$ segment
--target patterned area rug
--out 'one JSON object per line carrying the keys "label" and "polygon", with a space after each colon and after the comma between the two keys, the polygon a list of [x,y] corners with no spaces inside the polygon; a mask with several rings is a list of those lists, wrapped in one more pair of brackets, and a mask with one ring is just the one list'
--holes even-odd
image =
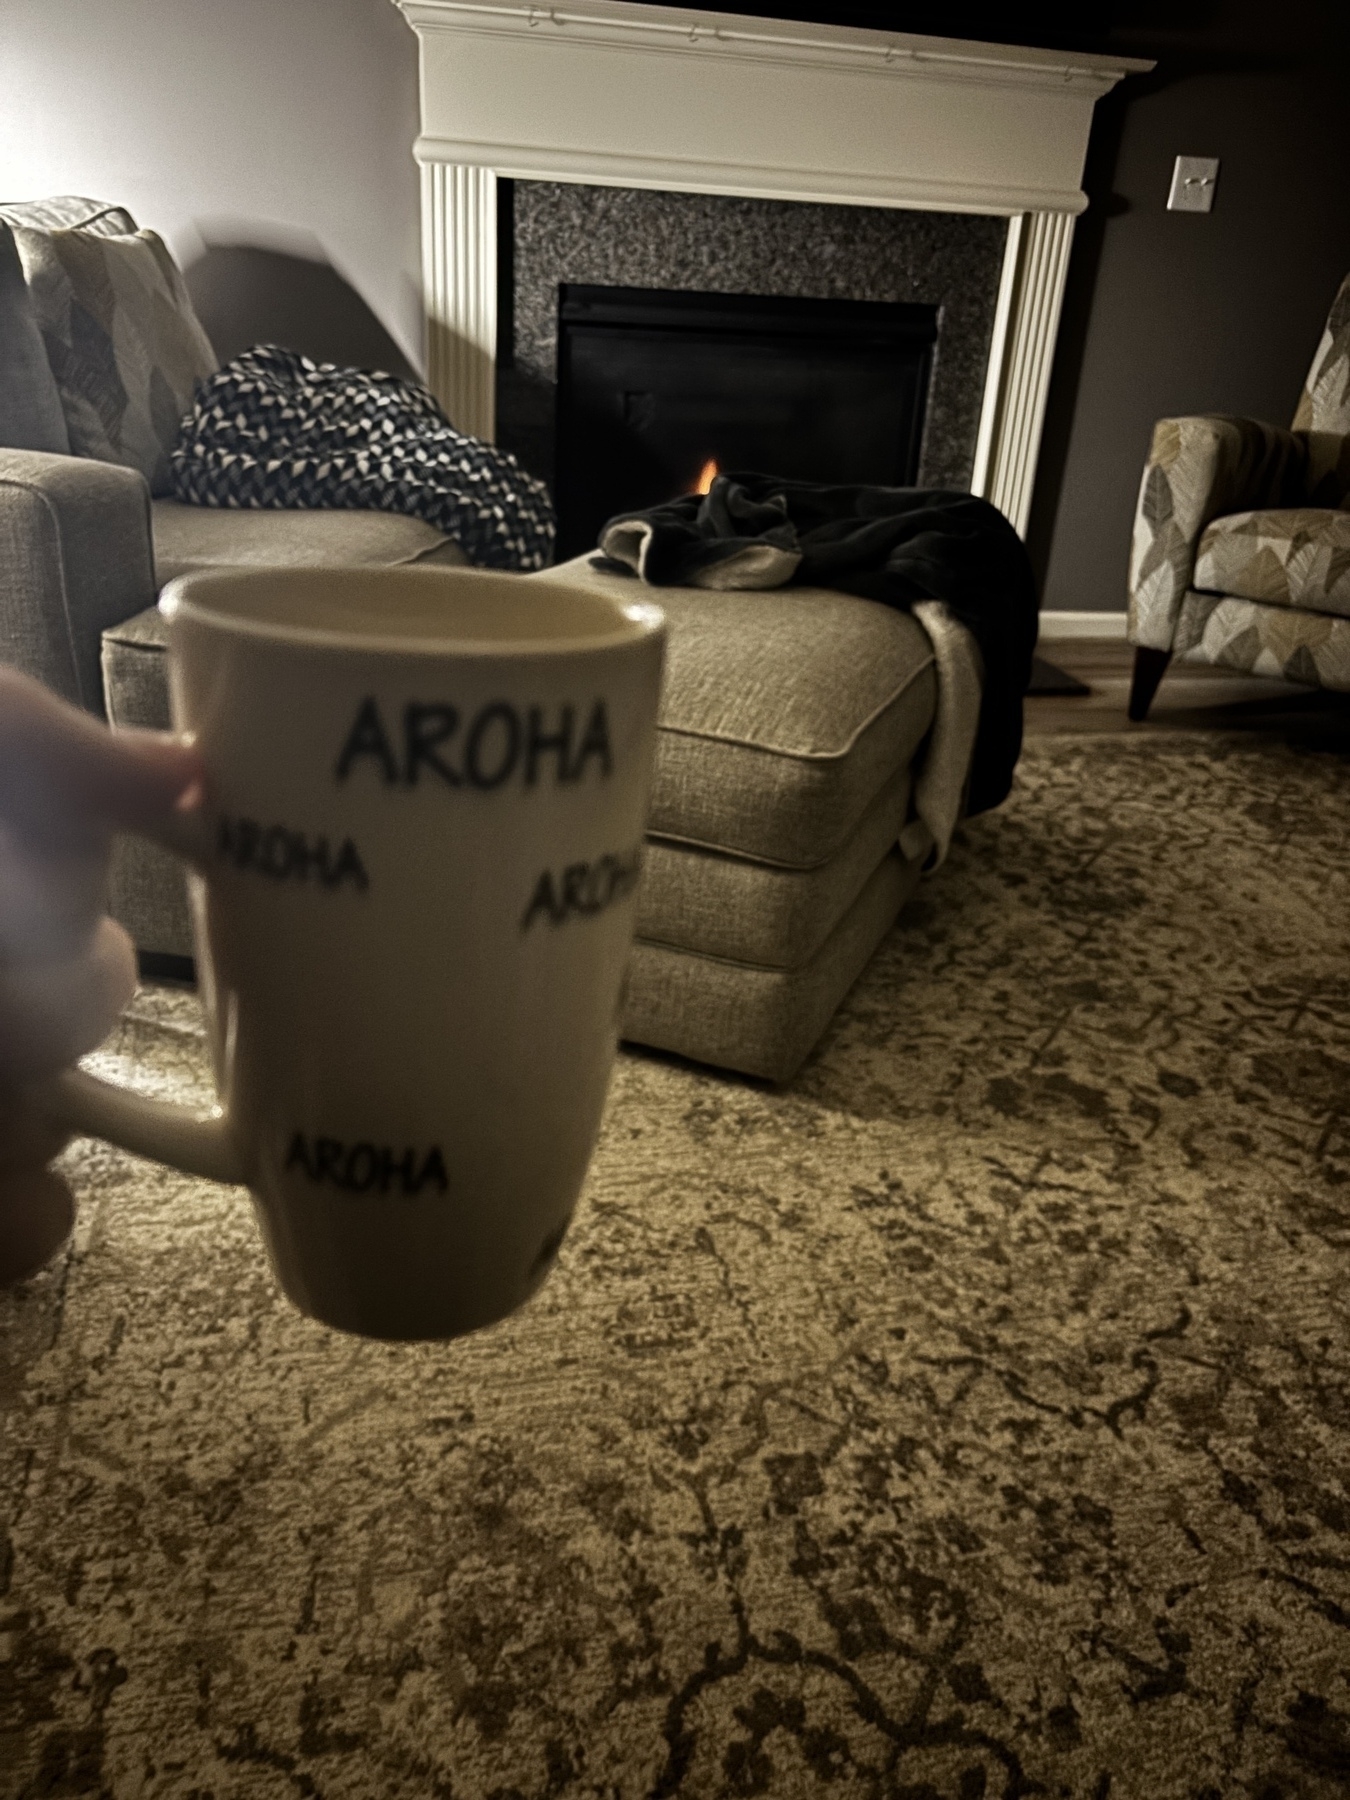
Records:
{"label": "patterned area rug", "polygon": [[[303,1320],[275,1295],[245,1199],[85,1143],[67,1153],[83,1210],[68,1259],[1,1303],[8,1551],[0,1567],[0,1788],[7,1794],[198,1800],[626,1800],[753,1795],[922,1800],[1041,1795],[1081,1800],[1290,1800],[1346,1793],[1350,1755],[1350,762],[1274,744],[1157,736],[1034,742],[1007,808],[975,822],[884,947],[799,1080],[782,1092],[638,1053],[622,1057],[586,1202],[554,1276],[524,1315],[448,1347],[388,1347],[341,1338]],[[157,1092],[201,1093],[203,1050],[190,998],[146,990],[99,1062]]]}

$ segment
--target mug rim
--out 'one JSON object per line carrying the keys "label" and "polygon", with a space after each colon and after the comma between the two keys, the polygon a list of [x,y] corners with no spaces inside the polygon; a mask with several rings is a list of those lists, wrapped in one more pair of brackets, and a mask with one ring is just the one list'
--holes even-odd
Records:
{"label": "mug rim", "polygon": [[[567,656],[632,645],[660,634],[667,624],[663,610],[647,598],[627,601],[564,581],[552,581],[548,570],[526,575],[456,565],[437,567],[347,565],[320,566],[254,565],[246,569],[195,570],[173,578],[161,592],[157,607],[170,623],[183,619],[248,638],[308,649],[324,649],[354,654],[392,653],[492,658],[504,656]],[[568,636],[498,637],[390,631],[364,632],[330,624],[262,618],[227,609],[220,603],[228,592],[253,592],[283,582],[295,588],[332,589],[335,579],[349,584],[392,577],[407,590],[450,581],[473,584],[529,582],[531,596],[547,586],[563,597],[583,599],[589,607],[603,607],[614,620],[610,628]]]}

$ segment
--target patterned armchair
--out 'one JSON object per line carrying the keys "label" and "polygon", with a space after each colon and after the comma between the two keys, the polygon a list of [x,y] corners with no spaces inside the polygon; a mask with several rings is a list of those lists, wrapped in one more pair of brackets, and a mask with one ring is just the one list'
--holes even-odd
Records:
{"label": "patterned armchair", "polygon": [[1142,721],[1173,655],[1350,693],[1350,276],[1336,296],[1290,430],[1241,418],[1201,416],[1161,420],[1156,427],[1138,501],[1130,565],[1128,636],[1137,649],[1128,716]]}

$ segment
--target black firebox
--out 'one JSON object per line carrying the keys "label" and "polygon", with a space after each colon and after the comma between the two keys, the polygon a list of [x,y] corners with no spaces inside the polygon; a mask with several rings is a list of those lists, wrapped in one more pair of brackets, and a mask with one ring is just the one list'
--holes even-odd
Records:
{"label": "black firebox", "polygon": [[713,468],[752,470],[818,482],[911,485],[916,480],[938,312],[932,305],[771,297],[564,284],[559,289],[556,491],[560,559],[593,548],[602,523],[616,512],[653,505],[706,484]]}

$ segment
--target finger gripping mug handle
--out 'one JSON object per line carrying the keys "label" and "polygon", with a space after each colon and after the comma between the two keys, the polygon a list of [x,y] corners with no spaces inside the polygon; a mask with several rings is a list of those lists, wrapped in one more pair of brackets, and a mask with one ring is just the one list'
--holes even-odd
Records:
{"label": "finger gripping mug handle", "polygon": [[[235,1141],[226,1112],[218,1104],[202,1110],[152,1099],[76,1068],[30,1090],[40,1112],[65,1131],[98,1138],[129,1151],[169,1165],[185,1173],[233,1185],[247,1184],[248,1172],[243,1155]],[[161,829],[146,835],[200,869],[209,854],[209,826],[204,812],[197,809],[176,815]]]}

